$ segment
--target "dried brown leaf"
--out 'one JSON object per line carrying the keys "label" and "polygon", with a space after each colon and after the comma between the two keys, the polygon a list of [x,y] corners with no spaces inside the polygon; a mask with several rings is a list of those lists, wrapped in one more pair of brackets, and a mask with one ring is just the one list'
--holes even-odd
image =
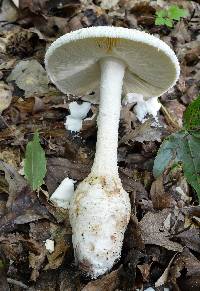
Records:
{"label": "dried brown leaf", "polygon": [[179,244],[170,240],[169,238],[170,234],[166,228],[165,227],[164,222],[169,214],[170,214],[170,210],[165,209],[161,211],[156,213],[148,212],[142,219],[139,223],[140,229],[141,227],[142,238],[145,244],[153,244],[158,245],[165,248],[169,250],[181,252],[184,248]]}
{"label": "dried brown leaf", "polygon": [[173,235],[173,238],[177,240],[179,242],[184,246],[188,247],[190,249],[199,253],[200,253],[200,232],[199,228],[193,228],[189,229],[185,229],[187,230],[181,232],[178,234]]}
{"label": "dried brown leaf", "polygon": [[69,251],[70,246],[67,243],[64,239],[63,237],[56,241],[55,248],[52,254],[47,254],[48,262],[49,263],[45,266],[44,270],[53,269],[57,269],[62,264],[67,251]]}
{"label": "dried brown leaf", "polygon": [[0,287],[2,291],[10,291],[10,289],[7,281],[6,270],[6,264],[0,255]]}
{"label": "dried brown leaf", "polygon": [[48,159],[47,166],[46,184],[50,193],[53,193],[58,186],[64,178],[68,177],[74,180],[78,180],[78,181],[82,180],[89,174],[90,170],[90,165],[77,162],[73,162],[68,159],[60,158],[50,158],[52,159]]}
{"label": "dried brown leaf", "polygon": [[60,272],[59,273],[59,291],[79,291],[83,288],[84,284],[82,283],[80,279],[79,272],[73,268],[71,267],[67,268],[66,270],[66,268]]}
{"label": "dried brown leaf", "polygon": [[104,276],[100,279],[98,279],[94,281],[92,281],[85,286],[81,291],[106,291],[104,290],[114,291],[119,288],[119,270],[118,270],[111,272],[111,273]]}
{"label": "dried brown leaf", "polygon": [[175,254],[170,261],[167,267],[164,271],[162,275],[155,283],[155,287],[158,287],[164,285],[167,281],[169,273],[170,268],[173,262],[175,257],[176,257],[176,254]]}
{"label": "dried brown leaf", "polygon": [[148,282],[149,278],[150,271],[151,265],[152,264],[150,264],[145,263],[141,265],[137,265],[137,267],[140,271],[144,281]]}
{"label": "dried brown leaf", "polygon": [[31,277],[30,279],[33,281],[36,281],[37,277],[38,279],[39,273],[40,268],[41,270],[42,264],[43,264],[46,257],[46,252],[47,252],[45,248],[43,248],[39,254],[35,254],[30,252],[29,255],[29,266],[32,268]]}
{"label": "dried brown leaf", "polygon": [[161,210],[165,208],[171,208],[175,207],[176,203],[176,201],[171,197],[169,193],[166,193],[163,184],[163,178],[161,175],[159,178],[152,183],[150,193],[152,202],[155,209]]}
{"label": "dried brown leaf", "polygon": [[169,112],[173,119],[173,120],[177,122],[180,127],[182,126],[183,114],[186,108],[185,107],[185,106],[179,103],[178,100],[172,100],[168,102],[165,106]]}
{"label": "dried brown leaf", "polygon": [[50,222],[48,221],[40,220],[42,221],[33,222],[29,224],[30,227],[29,236],[33,239],[40,241],[44,241],[50,237],[51,230],[50,227]]}
{"label": "dried brown leaf", "polygon": [[141,230],[139,226],[138,220],[136,216],[132,214],[130,219],[129,224],[126,231],[124,242],[124,248],[127,250],[137,249],[138,250],[143,250],[145,247],[141,234]]}
{"label": "dried brown leaf", "polygon": [[61,227],[57,225],[51,223],[50,226],[50,230],[51,234],[50,239],[54,240],[54,251],[51,253],[47,253],[48,262],[44,269],[44,270],[55,269],[59,268],[63,262],[63,261],[67,254],[68,254],[73,251],[71,241],[71,229],[68,218],[66,218],[66,221],[64,227]]}
{"label": "dried brown leaf", "polygon": [[192,291],[198,291],[200,288],[200,261],[186,248],[185,247],[184,251],[175,258],[172,265],[170,269],[170,276],[168,281],[172,282],[177,289],[178,287],[178,290],[185,291],[191,290]]}
{"label": "dried brown leaf", "polygon": [[134,142],[135,141],[142,143],[146,141],[161,141],[162,131],[163,131],[162,128],[152,126],[152,121],[153,120],[149,119],[135,128],[134,130],[128,130],[128,131],[122,138],[120,142],[120,143],[124,143],[129,144],[130,141]]}
{"label": "dried brown leaf", "polygon": [[20,4],[19,6],[20,10],[27,9],[28,9],[32,12],[37,14],[38,13],[42,13],[47,8],[47,4],[48,0],[20,0]]}
{"label": "dried brown leaf", "polygon": [[9,164],[8,164],[1,160],[0,163],[0,170],[4,172],[5,174],[5,178],[9,186],[9,197],[7,203],[7,207],[10,208],[18,193],[22,192],[23,190],[27,185],[27,183],[23,177],[19,175],[15,168],[14,168]]}
{"label": "dried brown leaf", "polygon": [[24,188],[17,196],[12,202],[12,204],[7,212],[0,220],[0,231],[3,232],[8,232],[13,230],[17,228],[17,226],[23,224],[38,220],[43,218],[47,218],[53,220],[52,216],[51,216],[46,207],[41,204],[40,204],[39,200],[34,192],[31,192],[29,188]]}

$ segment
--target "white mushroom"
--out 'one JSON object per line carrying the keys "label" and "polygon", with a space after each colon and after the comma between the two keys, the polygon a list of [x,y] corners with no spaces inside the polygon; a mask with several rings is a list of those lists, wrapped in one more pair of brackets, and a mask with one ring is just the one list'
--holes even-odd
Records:
{"label": "white mushroom", "polygon": [[123,188],[118,173],[117,159],[118,131],[121,103],[121,92],[134,92],[143,95],[145,99],[154,96],[159,96],[174,85],[179,75],[179,63],[174,53],[167,44],[155,37],[146,33],[135,30],[117,27],[103,27],[96,27],[84,28],[65,35],[56,40],[47,51],[45,61],[47,71],[53,83],[64,93],[71,93],[79,95],[88,93],[100,87],[100,99],[97,140],[95,157],[91,172],[85,180],[79,184],[71,201],[70,210],[70,218],[73,234],[72,238],[76,260],[82,270],[88,275],[95,278],[111,269],[113,265],[120,257],[124,234],[130,217],[130,205],[129,196]]}
{"label": "white mushroom", "polygon": [[64,124],[66,128],[67,129],[71,131],[77,132],[81,130],[82,126],[82,121],[87,115],[90,109],[91,105],[91,103],[87,102],[85,102],[79,105],[76,101],[69,103],[69,105],[70,115],[67,116],[65,124]]}

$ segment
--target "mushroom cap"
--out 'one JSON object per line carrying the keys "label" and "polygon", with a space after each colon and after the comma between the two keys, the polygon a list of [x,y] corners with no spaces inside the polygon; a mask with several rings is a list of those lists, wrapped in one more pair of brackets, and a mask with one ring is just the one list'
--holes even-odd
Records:
{"label": "mushroom cap", "polygon": [[113,57],[118,59],[124,62],[126,66],[123,84],[123,91],[126,93],[132,92],[142,94],[145,99],[155,96],[160,96],[175,84],[179,76],[180,70],[179,63],[175,54],[171,48],[166,43],[154,36],[137,30],[119,27],[101,26],[95,27],[83,28],[66,34],[57,39],[48,49],[45,56],[45,63],[47,71],[52,82],[64,93],[80,95],[87,94],[99,88],[101,75],[99,62],[102,58]]}

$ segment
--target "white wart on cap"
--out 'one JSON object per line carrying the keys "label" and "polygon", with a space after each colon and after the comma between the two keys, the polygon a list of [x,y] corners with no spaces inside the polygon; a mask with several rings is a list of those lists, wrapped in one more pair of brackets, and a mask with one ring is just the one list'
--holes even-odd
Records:
{"label": "white wart on cap", "polygon": [[126,67],[123,85],[123,90],[127,93],[132,92],[142,94],[145,99],[154,96],[160,96],[176,83],[180,71],[178,61],[174,53],[166,43],[159,39],[147,33],[132,29],[117,27],[93,27],[81,29],[62,36],[53,43],[48,50],[45,58],[46,68],[52,81],[62,92],[75,94],[79,95],[88,93],[99,87],[100,81],[100,69],[99,62],[102,58],[109,57],[113,57],[123,61]]}

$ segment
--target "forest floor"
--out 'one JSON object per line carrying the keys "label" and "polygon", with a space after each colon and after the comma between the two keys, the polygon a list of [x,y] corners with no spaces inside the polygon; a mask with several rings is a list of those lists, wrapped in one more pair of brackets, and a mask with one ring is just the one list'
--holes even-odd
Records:
{"label": "forest floor", "polygon": [[[1,2],[0,25],[0,112],[0,188],[0,290],[56,291],[88,291],[143,290],[151,286],[156,290],[164,290],[164,286],[172,290],[200,290],[200,208],[196,191],[186,182],[181,165],[168,167],[157,180],[153,175],[152,170],[155,157],[162,141],[182,125],[183,114],[188,105],[199,96],[200,89],[200,6],[199,1],[170,1],[104,0],[100,1],[78,0],[22,0],[18,1],[4,0]],[[64,178],[68,177],[78,182],[82,181],[90,171],[95,152],[96,134],[96,118],[84,120],[82,129],[77,135],[65,129],[64,123],[69,112],[69,102],[79,99],[75,96],[67,96],[61,93],[47,78],[44,65],[44,56],[47,48],[58,36],[86,26],[111,25],[143,30],[162,38],[175,52],[181,64],[181,75],[174,88],[159,98],[164,107],[158,112],[159,127],[152,126],[152,117],[143,124],[137,120],[133,104],[128,104],[122,108],[120,123],[118,156],[120,176],[125,190],[130,194],[132,206],[132,215],[125,236],[121,259],[110,272],[96,280],[85,278],[77,269],[74,263],[73,250],[71,239],[71,230],[67,211],[53,205],[48,199]],[[23,175],[23,162],[26,146],[38,129],[41,142],[47,158],[47,172],[44,183],[39,192],[31,191]],[[175,22],[171,28],[164,25],[155,25],[155,12],[174,4],[188,11],[187,17]],[[52,239],[56,246],[51,254],[45,246],[46,239]],[[13,71],[16,64],[26,60],[26,68]],[[98,105],[92,104],[88,117],[98,113]]]}

